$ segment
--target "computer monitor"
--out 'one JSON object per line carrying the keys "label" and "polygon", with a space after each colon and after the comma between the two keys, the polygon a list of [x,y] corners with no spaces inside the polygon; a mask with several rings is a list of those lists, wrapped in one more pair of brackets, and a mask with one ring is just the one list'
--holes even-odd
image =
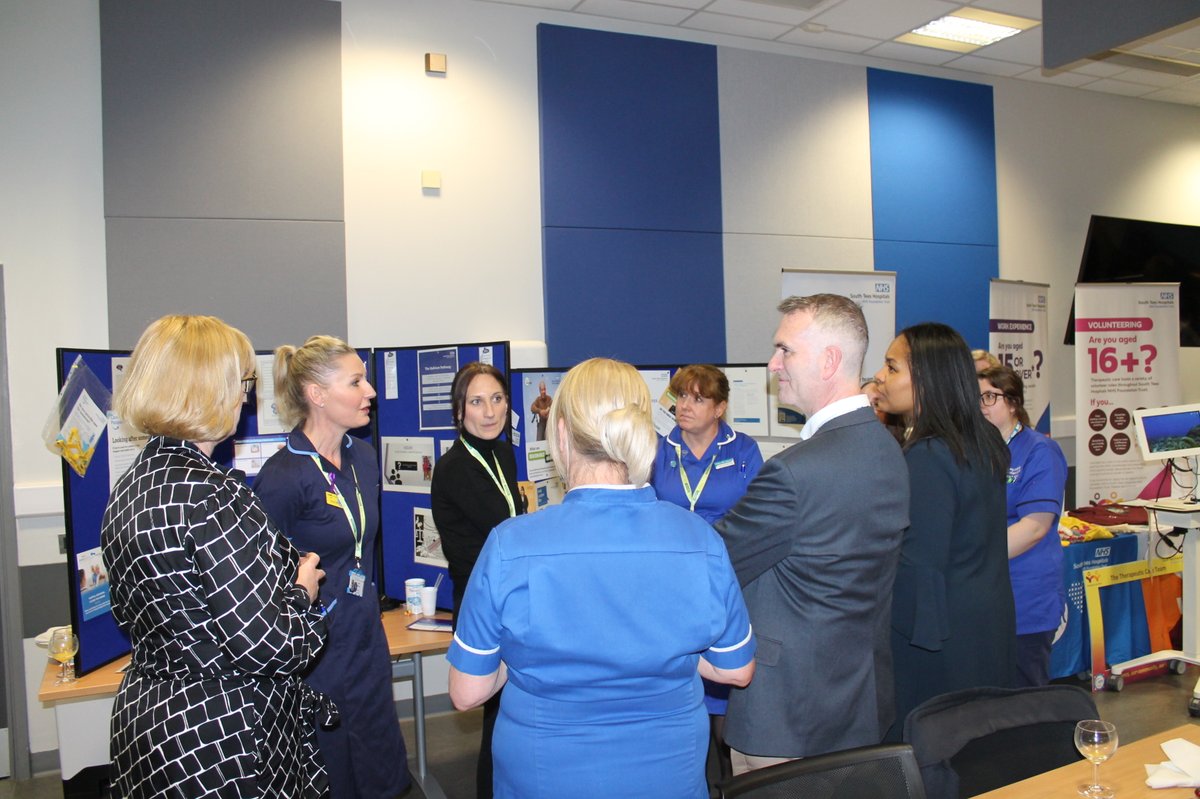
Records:
{"label": "computer monitor", "polygon": [[1195,457],[1200,455],[1200,404],[1138,409],[1133,412],[1134,424],[1142,455],[1145,460],[1165,460],[1184,457]]}

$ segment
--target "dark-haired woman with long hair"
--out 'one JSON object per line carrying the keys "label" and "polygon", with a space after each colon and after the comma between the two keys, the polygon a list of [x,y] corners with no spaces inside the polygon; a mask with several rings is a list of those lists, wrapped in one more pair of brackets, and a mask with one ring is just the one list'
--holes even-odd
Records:
{"label": "dark-haired woman with long hair", "polygon": [[1005,483],[1010,454],[997,430],[980,414],[978,383],[969,348],[957,332],[941,323],[923,323],[902,330],[887,349],[884,367],[875,375],[879,383],[879,409],[903,418],[906,428],[904,447],[911,485],[910,528],[905,532],[893,594],[892,623],[896,720],[887,737],[898,741],[907,713],[927,699],[946,692],[977,686],[1012,686],[1015,673],[1015,611],[1009,582]]}

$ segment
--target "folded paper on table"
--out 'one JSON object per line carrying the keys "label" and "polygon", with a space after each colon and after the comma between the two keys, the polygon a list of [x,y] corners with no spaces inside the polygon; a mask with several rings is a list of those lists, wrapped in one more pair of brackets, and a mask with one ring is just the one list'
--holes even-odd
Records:
{"label": "folded paper on table", "polygon": [[1169,762],[1146,766],[1147,774],[1146,784],[1152,788],[1200,787],[1200,746],[1181,738],[1176,738],[1162,743],[1161,748],[1169,759]]}

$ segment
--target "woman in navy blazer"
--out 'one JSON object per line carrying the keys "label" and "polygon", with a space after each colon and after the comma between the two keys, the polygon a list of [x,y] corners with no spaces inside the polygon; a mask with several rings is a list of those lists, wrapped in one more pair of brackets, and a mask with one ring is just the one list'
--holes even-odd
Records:
{"label": "woman in navy blazer", "polygon": [[927,699],[943,693],[976,686],[1011,686],[1015,675],[1015,612],[1009,583],[1005,483],[1009,455],[1002,437],[980,412],[979,391],[970,351],[959,333],[942,323],[923,323],[902,330],[888,348],[883,368],[875,375],[879,383],[879,409],[903,418],[906,430],[903,446],[910,475],[910,527],[905,531],[893,594],[891,633],[897,714],[887,739],[899,740],[906,714]]}

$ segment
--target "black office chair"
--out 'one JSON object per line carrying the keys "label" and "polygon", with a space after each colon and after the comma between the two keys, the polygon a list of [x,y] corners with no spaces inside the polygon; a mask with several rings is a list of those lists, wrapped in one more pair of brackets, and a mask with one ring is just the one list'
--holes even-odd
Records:
{"label": "black office chair", "polygon": [[1076,761],[1080,756],[1074,746],[1073,731],[1078,720],[1099,717],[1093,698],[1081,688],[1064,684],[1022,689],[972,688],[933,697],[910,712],[904,724],[904,740],[913,747],[929,799],[956,799],[974,796]]}
{"label": "black office chair", "polygon": [[920,773],[911,747],[905,744],[889,744],[861,747],[787,762],[743,774],[719,783],[716,787],[721,798],[748,797],[755,799],[925,799]]}

